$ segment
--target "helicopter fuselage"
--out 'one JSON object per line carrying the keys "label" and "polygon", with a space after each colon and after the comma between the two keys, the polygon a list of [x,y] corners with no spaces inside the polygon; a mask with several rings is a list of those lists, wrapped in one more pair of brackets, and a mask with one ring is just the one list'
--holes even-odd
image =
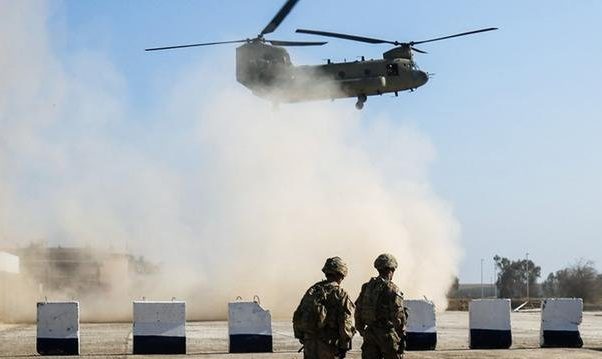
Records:
{"label": "helicopter fuselage", "polygon": [[368,96],[378,95],[416,89],[428,82],[428,74],[416,68],[410,54],[400,49],[394,49],[385,53],[382,59],[335,63],[329,61],[325,64],[296,66],[292,64],[289,54],[284,48],[259,42],[250,42],[237,48],[237,66],[236,71],[237,81],[247,87],[256,95],[274,102],[294,102],[355,97],[363,104]]}

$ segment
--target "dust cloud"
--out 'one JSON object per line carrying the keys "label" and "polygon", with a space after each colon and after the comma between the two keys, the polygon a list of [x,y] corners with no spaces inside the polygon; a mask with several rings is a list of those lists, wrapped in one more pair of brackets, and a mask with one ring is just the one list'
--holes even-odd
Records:
{"label": "dust cloud", "polygon": [[[115,274],[111,288],[93,295],[79,294],[84,320],[129,320],[132,299],[168,300],[174,297],[187,301],[188,319],[216,319],[225,317],[226,303],[240,296],[249,300],[256,294],[277,317],[290,317],[305,288],[322,277],[320,270],[326,257],[339,255],[349,264],[350,274],[343,284],[354,297],[363,282],[376,273],[371,265],[376,256],[384,251],[395,254],[401,264],[395,279],[408,298],[428,297],[441,309],[446,307],[445,294],[459,262],[458,225],[448,204],[437,196],[429,185],[428,168],[436,152],[426,137],[397,118],[385,115],[371,119],[354,110],[351,102],[320,102],[281,106],[277,111],[228,78],[214,76],[208,66],[189,67],[148,113],[141,114],[128,99],[127,82],[102,52],[86,51],[58,56],[48,27],[49,5],[41,1],[0,2],[0,11],[6,21],[0,22],[0,249],[28,245],[31,241],[43,239],[50,245],[77,246],[137,255],[159,264],[160,272],[144,278]],[[37,299],[71,299],[72,294],[60,291],[47,293],[32,283],[19,302],[31,316]],[[21,279],[18,287],[27,287],[31,279]]]}

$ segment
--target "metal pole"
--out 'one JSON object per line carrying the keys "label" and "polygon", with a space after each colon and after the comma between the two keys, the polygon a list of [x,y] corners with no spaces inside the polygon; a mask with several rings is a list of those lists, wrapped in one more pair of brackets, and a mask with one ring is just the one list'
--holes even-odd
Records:
{"label": "metal pole", "polygon": [[493,282],[494,292],[494,297],[496,298],[498,297],[497,290],[497,267],[495,261],[494,262],[493,270],[494,272]]}
{"label": "metal pole", "polygon": [[7,306],[6,302],[7,298],[6,291],[7,293],[5,282],[5,278],[4,273],[0,272],[0,287],[1,295],[0,299],[1,303],[0,314],[0,323],[4,322],[4,319],[7,319],[8,315],[6,314],[7,312]]}
{"label": "metal pole", "polygon": [[481,299],[485,298],[484,297],[484,292],[483,275],[483,264],[484,260],[485,259],[481,258]]}
{"label": "metal pole", "polygon": [[530,273],[529,272],[529,254],[527,251],[526,255],[527,277],[526,290],[527,298],[527,302],[529,302],[530,293],[529,292]]}

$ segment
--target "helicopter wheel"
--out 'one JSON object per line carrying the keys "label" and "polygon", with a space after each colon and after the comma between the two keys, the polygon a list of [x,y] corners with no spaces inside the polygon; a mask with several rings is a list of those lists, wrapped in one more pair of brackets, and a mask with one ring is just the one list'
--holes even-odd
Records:
{"label": "helicopter wheel", "polygon": [[367,96],[363,94],[362,94],[358,96],[358,99],[355,105],[355,108],[358,110],[362,110],[364,106],[364,104],[367,100]]}

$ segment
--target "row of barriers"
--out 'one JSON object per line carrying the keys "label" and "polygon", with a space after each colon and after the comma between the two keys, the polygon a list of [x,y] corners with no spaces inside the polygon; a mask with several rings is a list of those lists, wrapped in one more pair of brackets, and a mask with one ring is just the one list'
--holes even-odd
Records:
{"label": "row of barriers", "polygon": [[[484,300],[474,300],[469,303],[469,348],[474,349],[506,349],[511,347],[512,341],[510,310],[510,299],[486,299]],[[570,298],[552,298],[543,300],[541,306],[540,347],[556,347],[579,348],[584,345],[578,328],[582,321],[583,304],[582,299]]]}
{"label": "row of barriers", "polygon": [[[133,354],[186,354],[186,324],[185,301],[134,301],[133,306]],[[43,302],[37,304],[37,352],[42,355],[80,355],[79,302]],[[256,302],[237,301],[228,304],[229,353],[253,353],[273,351],[272,328],[271,314]],[[510,299],[482,299],[471,301],[469,305],[469,348],[474,349],[508,349],[512,344]],[[583,304],[581,299],[547,299],[542,302],[540,340],[541,347],[581,347],[583,343],[579,331],[582,315]],[[405,300],[408,311],[406,350],[434,350],[437,345],[437,332],[435,306],[430,302],[425,300]]]}

